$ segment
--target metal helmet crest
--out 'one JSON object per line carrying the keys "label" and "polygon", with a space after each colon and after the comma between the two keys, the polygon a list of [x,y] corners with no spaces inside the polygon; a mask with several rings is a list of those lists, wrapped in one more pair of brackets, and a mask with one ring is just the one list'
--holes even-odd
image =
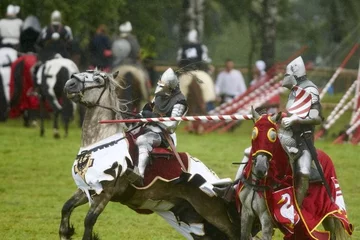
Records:
{"label": "metal helmet crest", "polygon": [[155,95],[159,95],[164,94],[169,96],[175,88],[176,89],[179,85],[179,80],[172,68],[168,68],[163,74],[157,84],[157,87],[155,91]]}

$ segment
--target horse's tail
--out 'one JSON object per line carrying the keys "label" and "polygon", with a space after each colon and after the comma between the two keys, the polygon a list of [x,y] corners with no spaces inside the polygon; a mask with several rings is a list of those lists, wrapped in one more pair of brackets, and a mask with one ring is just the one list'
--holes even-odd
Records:
{"label": "horse's tail", "polygon": [[334,227],[335,239],[338,240],[343,240],[350,239],[350,236],[346,233],[345,228],[344,228],[342,223],[341,222],[338,218],[334,218]]}
{"label": "horse's tail", "polygon": [[340,219],[339,219],[335,217],[328,216],[328,217],[324,219],[323,224],[325,230],[330,232],[331,236],[330,236],[331,238],[329,239],[344,240],[349,239],[350,237],[346,232],[346,231]]}

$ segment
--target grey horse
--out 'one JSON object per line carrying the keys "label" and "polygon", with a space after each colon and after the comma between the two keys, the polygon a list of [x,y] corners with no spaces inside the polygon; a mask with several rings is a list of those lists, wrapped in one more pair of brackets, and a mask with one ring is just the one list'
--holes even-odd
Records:
{"label": "grey horse", "polygon": [[[122,124],[99,124],[99,120],[112,119],[121,119],[124,112],[124,106],[117,96],[117,89],[121,86],[115,81],[117,73],[111,74],[95,71],[89,71],[75,74],[65,84],[64,91],[71,100],[85,106],[86,110],[82,134],[81,147],[72,169],[73,177],[78,187],[76,193],[63,205],[59,234],[61,240],[69,240],[74,233],[74,229],[70,225],[70,215],[75,208],[88,202],[90,203],[90,208],[84,220],[85,229],[82,240],[99,239],[92,231],[98,217],[110,201],[119,202],[133,209],[150,210],[164,218],[187,239],[239,239],[240,232],[238,222],[229,217],[227,206],[221,198],[217,197],[212,190],[212,184],[220,179],[213,173],[199,160],[189,155],[189,164],[195,172],[188,171],[172,181],[164,181],[159,178],[146,187],[138,187],[130,183],[125,172],[132,162],[129,152],[129,146],[124,133],[126,126]],[[196,180],[197,184],[191,184],[192,180]],[[185,176],[186,181],[180,180]]]}

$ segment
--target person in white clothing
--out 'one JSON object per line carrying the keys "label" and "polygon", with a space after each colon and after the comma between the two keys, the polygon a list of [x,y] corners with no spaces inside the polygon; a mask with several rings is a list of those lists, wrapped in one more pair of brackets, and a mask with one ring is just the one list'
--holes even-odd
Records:
{"label": "person in white clothing", "polygon": [[266,63],[262,60],[257,60],[253,69],[253,79],[250,83],[250,86],[253,86],[260,82],[261,82],[267,78],[268,77],[266,71]]}
{"label": "person in white clothing", "polygon": [[215,86],[216,95],[221,98],[221,103],[229,101],[235,97],[240,95],[244,93],[247,89],[242,73],[238,70],[234,69],[234,63],[232,60],[228,59],[225,64],[225,70],[220,72],[217,77],[216,83]]}
{"label": "person in white clothing", "polygon": [[0,31],[1,47],[10,47],[15,49],[18,50],[20,34],[21,32],[21,28],[24,22],[20,19],[16,17],[19,12],[21,7],[12,5],[8,5],[6,13],[6,18],[4,18],[0,20]]}

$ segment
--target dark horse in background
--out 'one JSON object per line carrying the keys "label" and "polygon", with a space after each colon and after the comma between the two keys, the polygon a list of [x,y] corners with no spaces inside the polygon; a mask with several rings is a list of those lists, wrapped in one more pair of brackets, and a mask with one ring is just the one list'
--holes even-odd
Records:
{"label": "dark horse in background", "polygon": [[[189,110],[187,114],[191,116],[198,115],[207,115],[208,111],[212,110],[211,105],[215,103],[216,97],[214,84],[213,80],[210,75],[206,72],[201,70],[192,70],[181,73],[179,77],[180,87],[181,91],[187,99]],[[190,132],[200,134],[203,132],[203,123],[199,122],[188,122],[187,130]]]}
{"label": "dark horse in background", "polygon": [[115,80],[124,88],[118,88],[117,93],[119,98],[124,100],[128,102],[127,107],[129,112],[139,112],[142,108],[142,102],[150,102],[150,96],[149,92],[150,86],[149,80],[146,72],[142,68],[131,65],[122,65],[115,70],[118,74]]}
{"label": "dark horse in background", "polygon": [[59,129],[59,125],[58,120],[60,113],[64,124],[65,132],[65,138],[68,134],[68,128],[70,120],[73,118],[74,106],[72,102],[65,96],[63,89],[67,80],[74,74],[79,72],[79,71],[76,65],[72,60],[60,57],[62,55],[56,54],[54,59],[47,61],[38,68],[36,74],[36,83],[39,90],[40,96],[40,135],[44,137],[45,130],[44,126],[45,110],[45,102],[47,101],[50,105],[54,113],[54,119],[53,126],[54,132],[53,134],[55,138],[60,138]]}

